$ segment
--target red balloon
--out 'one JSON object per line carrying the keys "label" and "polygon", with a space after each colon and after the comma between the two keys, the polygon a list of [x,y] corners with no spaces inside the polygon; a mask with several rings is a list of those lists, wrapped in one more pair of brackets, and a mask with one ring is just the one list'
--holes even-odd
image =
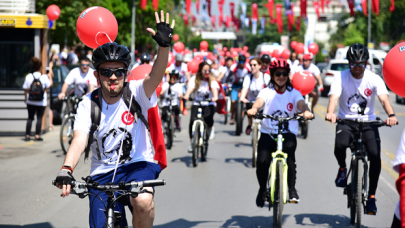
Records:
{"label": "red balloon", "polygon": [[81,41],[87,46],[91,48],[95,49],[99,46],[109,42],[112,42],[116,39],[118,31],[118,24],[116,19],[110,11],[105,8],[99,6],[95,6],[85,9],[80,15],[77,20],[76,27],[77,33]]}
{"label": "red balloon", "polygon": [[197,49],[195,48],[194,47],[193,52],[197,52]]}
{"label": "red balloon", "polygon": [[173,41],[175,42],[179,40],[179,35],[175,34],[173,36]]}
{"label": "red balloon", "polygon": [[275,49],[272,53],[272,57],[277,58],[279,58],[281,54],[279,50]]}
{"label": "red balloon", "polygon": [[226,53],[227,58],[228,57],[232,55],[231,54],[228,50]]}
{"label": "red balloon", "polygon": [[285,59],[289,59],[290,57],[291,52],[290,51],[289,49],[284,49],[282,53],[281,54],[281,58]]}
{"label": "red balloon", "polygon": [[[138,66],[131,71],[131,75],[128,77],[127,81],[129,82],[133,80],[140,80],[144,79],[147,75],[149,75],[152,69],[152,66],[148,64],[143,64]],[[159,95],[161,91],[162,87],[162,81],[155,90],[157,95]]]}
{"label": "red balloon", "polygon": [[302,95],[306,95],[310,93],[314,88],[316,84],[316,80],[314,76],[310,72],[306,71],[299,71],[294,74],[292,80],[292,84],[295,89],[299,91]]}
{"label": "red balloon", "polygon": [[197,73],[199,64],[199,61],[197,60],[193,60],[187,63],[187,65],[188,71],[192,73],[193,74]]}
{"label": "red balloon", "polygon": [[220,64],[220,65],[224,66],[225,64],[225,59],[223,58],[221,58],[219,62]]}
{"label": "red balloon", "polygon": [[243,49],[244,51],[248,51],[248,47],[246,46],[244,46]]}
{"label": "red balloon", "polygon": [[223,47],[223,51],[226,52],[228,51],[228,48],[227,47]]}
{"label": "red balloon", "polygon": [[168,61],[167,67],[169,67],[175,60],[175,58],[172,52],[169,52]]}
{"label": "red balloon", "polygon": [[297,43],[297,45],[295,47],[295,52],[298,54],[303,54],[304,52],[304,44],[302,43]]}
{"label": "red balloon", "polygon": [[56,5],[53,4],[53,5],[48,6],[47,10],[46,11],[47,16],[49,20],[54,21],[58,19],[60,15],[60,8]]}
{"label": "red balloon", "polygon": [[233,49],[232,53],[231,53],[233,57],[234,57],[238,56],[238,52],[234,50]]}
{"label": "red balloon", "polygon": [[316,55],[318,53],[319,49],[318,45],[315,43],[311,43],[310,45],[309,43],[308,50],[308,51],[314,55]]}
{"label": "red balloon", "polygon": [[405,83],[405,76],[401,70],[402,63],[405,56],[405,52],[401,51],[405,49],[405,43],[399,43],[389,51],[384,61],[383,68],[383,74],[384,80],[387,86],[396,94],[401,97],[405,97],[405,91],[404,87]]}
{"label": "red balloon", "polygon": [[297,41],[293,41],[290,43],[290,47],[293,49],[295,49],[296,45],[297,45]]}
{"label": "red balloon", "polygon": [[204,50],[207,51],[208,47],[209,46],[207,41],[201,41],[200,46],[200,50]]}
{"label": "red balloon", "polygon": [[174,50],[178,53],[182,52],[183,51],[185,47],[183,43],[181,42],[176,42],[173,46]]}

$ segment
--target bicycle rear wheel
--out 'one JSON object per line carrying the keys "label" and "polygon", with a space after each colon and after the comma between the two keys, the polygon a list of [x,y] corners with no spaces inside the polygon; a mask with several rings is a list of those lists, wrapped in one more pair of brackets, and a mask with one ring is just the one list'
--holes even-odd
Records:
{"label": "bicycle rear wheel", "polygon": [[352,161],[351,166],[352,170],[351,177],[351,183],[348,187],[348,189],[350,192],[348,193],[348,197],[350,201],[349,206],[350,204],[350,224],[353,225],[355,224],[356,220],[356,196],[357,190],[356,192],[357,174],[357,165],[355,161]]}
{"label": "bicycle rear wheel", "polygon": [[238,100],[236,102],[235,118],[236,124],[236,132],[235,132],[238,137],[242,132],[243,126],[243,119],[242,112],[243,110],[242,106],[242,102]]}
{"label": "bicycle rear wheel", "polygon": [[[224,124],[226,125],[228,122],[228,113],[227,114],[224,114]],[[225,109],[227,112],[228,112],[227,108],[228,104],[228,100],[226,98]]]}
{"label": "bicycle rear wheel", "polygon": [[73,139],[73,129],[75,117],[73,116],[67,117],[69,118],[64,119],[60,130],[60,143],[64,154],[66,155],[71,143]]}
{"label": "bicycle rear wheel", "polygon": [[171,149],[172,148],[173,140],[173,127],[174,123],[173,116],[170,115],[170,119],[167,123],[166,132],[167,141],[166,145],[167,149]]}
{"label": "bicycle rear wheel", "polygon": [[276,172],[275,189],[273,207],[274,207],[273,214],[273,227],[276,228],[281,228],[282,226],[283,209],[284,205],[283,197],[285,193],[283,191],[283,165],[282,161],[277,161],[276,168]]}
{"label": "bicycle rear wheel", "polygon": [[206,161],[207,154],[208,148],[209,135],[208,131],[208,127],[205,125],[204,129],[203,138],[203,144],[201,148],[201,160],[202,162]]}
{"label": "bicycle rear wheel", "polygon": [[192,153],[192,162],[194,167],[196,167],[198,165],[199,159],[200,156],[199,156],[201,149],[200,145],[199,147],[200,133],[200,123],[196,123],[195,128],[195,129],[192,141],[193,152]]}
{"label": "bicycle rear wheel", "polygon": [[252,151],[252,167],[256,167],[257,155],[258,138],[258,127],[256,123],[253,123],[253,134]]}
{"label": "bicycle rear wheel", "polygon": [[357,219],[356,226],[357,228],[361,228],[362,211],[363,203],[363,178],[363,160],[359,159],[357,161],[357,167],[356,188],[355,198],[356,206],[355,204],[356,209],[356,213]]}

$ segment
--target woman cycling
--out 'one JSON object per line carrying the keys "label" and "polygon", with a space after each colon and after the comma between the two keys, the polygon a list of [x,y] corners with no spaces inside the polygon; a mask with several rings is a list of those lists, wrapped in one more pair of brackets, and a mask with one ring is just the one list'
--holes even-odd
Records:
{"label": "woman cycling", "polygon": [[[165,82],[162,87],[162,90],[160,94],[162,99],[162,111],[161,115],[162,119],[162,122],[166,120],[167,116],[166,115],[169,109],[169,106],[171,106],[173,111],[175,115],[175,121],[176,129],[180,130],[180,125],[179,116],[180,112],[179,103],[178,101],[183,97],[182,89],[183,91],[182,85],[178,83],[179,73],[179,71],[175,69],[170,72],[169,73],[169,78],[170,76],[169,82]],[[168,98],[172,98],[172,100],[166,99]]]}
{"label": "woman cycling", "polygon": [[[184,98],[189,101],[189,97],[193,92],[194,96],[194,100],[193,104],[191,108],[191,114],[189,126],[189,136],[191,142],[192,134],[192,126],[195,118],[197,117],[199,104],[200,103],[196,101],[201,101],[205,99],[210,99],[210,102],[202,102],[201,105],[206,106],[204,113],[204,120],[208,126],[208,132],[210,133],[213,126],[214,122],[213,118],[216,110],[216,102],[218,99],[218,92],[219,86],[215,78],[211,74],[211,69],[210,65],[206,62],[199,63],[199,68],[197,74],[190,79],[187,90],[186,94]],[[193,150],[191,145],[188,150],[189,152]]]}
{"label": "woman cycling", "polygon": [[[263,106],[263,113],[268,115],[288,117],[293,115],[298,111],[303,111],[302,115],[306,118],[312,118],[313,115],[305,103],[300,92],[294,89],[289,79],[290,67],[286,60],[280,59],[272,62],[270,69],[271,76],[270,85],[266,88],[261,90],[252,108],[248,111],[248,115],[254,116]],[[263,207],[266,195],[266,184],[269,173],[269,167],[272,160],[271,154],[278,148],[275,139],[278,129],[277,122],[270,119],[262,120],[261,135],[258,145],[257,165],[256,174],[260,186],[256,201],[257,207]],[[298,121],[292,121],[285,125],[283,132],[283,151],[288,154],[287,162],[288,166],[288,183],[290,200],[299,201],[299,197],[295,188],[296,176],[295,153],[297,144],[296,135],[298,131]]]}
{"label": "woman cycling", "polygon": [[[250,65],[253,72],[244,77],[243,86],[241,93],[240,100],[246,104],[246,109],[251,109],[252,106],[253,105],[247,102],[255,101],[259,93],[262,89],[266,88],[269,83],[270,79],[270,75],[261,71],[262,63],[261,59],[257,58],[252,58],[250,61]],[[251,133],[252,117],[248,117],[248,125],[245,132],[248,136]],[[247,99],[245,98],[247,94]]]}

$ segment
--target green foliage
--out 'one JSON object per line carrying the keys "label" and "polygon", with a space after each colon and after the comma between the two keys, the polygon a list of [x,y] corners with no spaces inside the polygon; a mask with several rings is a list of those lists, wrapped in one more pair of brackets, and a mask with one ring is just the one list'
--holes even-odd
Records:
{"label": "green foliage", "polygon": [[324,44],[324,43],[317,41],[314,42],[317,43],[317,44],[319,48],[319,50],[316,56],[315,57],[316,63],[323,62],[324,62],[324,58],[326,57],[322,55],[322,51],[323,51],[325,45]]}
{"label": "green foliage", "polygon": [[362,43],[364,42],[364,38],[362,34],[357,31],[359,31],[356,25],[357,24],[350,24],[346,30],[346,32],[343,39],[343,44],[344,42],[345,46],[349,46],[355,43]]}

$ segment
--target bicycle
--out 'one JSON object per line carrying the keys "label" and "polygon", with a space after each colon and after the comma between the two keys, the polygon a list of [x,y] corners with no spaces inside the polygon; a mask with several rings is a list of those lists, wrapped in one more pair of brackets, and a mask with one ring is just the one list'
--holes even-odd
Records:
{"label": "bicycle", "polygon": [[228,122],[228,115],[230,113],[231,109],[231,99],[230,95],[232,90],[232,87],[225,84],[223,84],[223,86],[225,93],[225,98],[226,102],[225,107],[225,112],[226,110],[227,114],[224,114],[224,124],[225,126]]}
{"label": "bicycle", "polygon": [[296,114],[291,117],[282,117],[263,114],[255,114],[255,118],[261,120],[265,118],[269,118],[278,122],[278,132],[277,137],[275,140],[277,143],[277,150],[272,153],[273,160],[270,167],[270,175],[268,179],[267,190],[267,199],[265,200],[269,202],[269,210],[274,206],[273,213],[273,227],[282,227],[282,217],[284,204],[291,203],[298,204],[298,201],[293,201],[287,200],[287,173],[288,169],[287,160],[288,154],[282,151],[283,147],[283,143],[284,139],[282,134],[283,130],[283,125],[287,122],[293,120],[301,120],[306,119],[303,117]]}
{"label": "bicycle", "polygon": [[[212,100],[210,99],[204,99],[206,100],[196,101],[199,104],[197,118],[193,121],[192,130],[192,163],[195,168],[198,164],[200,157],[202,162],[206,161],[207,152],[208,148],[208,142],[209,138],[208,127],[204,120],[204,114],[205,108],[206,106],[201,105],[202,102],[209,102]],[[192,101],[191,97],[189,100]]]}
{"label": "bicycle", "polygon": [[[258,142],[260,138],[261,134],[260,130],[261,128],[261,120],[259,119],[252,119],[252,133],[253,131],[252,138],[252,142],[251,140],[252,146],[252,167],[256,167],[257,155],[257,150]],[[249,101],[248,104],[252,104],[253,105],[255,101]],[[246,116],[247,114],[247,110],[245,110],[244,112]]]}
{"label": "bicycle", "polygon": [[175,128],[174,130],[175,123],[174,125],[174,113],[172,109],[171,102],[173,100],[173,96],[171,95],[168,96],[170,97],[163,98],[167,100],[170,105],[169,104],[169,108],[166,113],[166,119],[163,119],[164,122],[166,122],[166,123],[162,123],[162,125],[165,124],[165,130],[164,134],[166,143],[166,147],[167,149],[171,149],[173,144],[174,132]]}
{"label": "bicycle", "polygon": [[[308,120],[302,120],[304,121],[299,121],[299,126],[301,129],[301,133],[300,135],[305,139],[307,138],[308,134],[309,123]],[[310,99],[309,94],[308,94],[304,96],[305,102],[307,104],[307,108],[308,106],[311,112],[312,103],[312,99]]]}
{"label": "bicycle", "polygon": [[73,131],[76,112],[79,103],[82,99],[82,98],[75,96],[69,96],[63,98],[62,101],[67,103],[66,104],[65,111],[66,113],[63,118],[61,127],[60,132],[60,142],[64,155],[66,155],[71,143],[73,139]]}
{"label": "bicycle", "polygon": [[[97,182],[92,180],[93,179],[89,176],[85,178],[81,177],[85,182],[72,181],[71,183],[72,189],[70,193],[77,195],[82,199],[91,194],[87,189],[90,188],[100,191],[95,197],[101,200],[98,196],[102,191],[108,194],[107,206],[103,203],[105,207],[105,223],[104,228],[119,228],[119,225],[122,219],[122,214],[118,211],[114,211],[115,203],[125,199],[123,198],[120,200],[121,197],[126,196],[130,196],[135,199],[139,194],[146,193],[153,193],[142,188],[147,187],[161,186],[166,185],[166,180],[153,180],[141,181],[137,182],[133,181],[129,183],[125,183],[124,181],[120,182],[119,185],[115,185],[112,183],[106,183],[105,185],[101,185]],[[116,199],[114,193],[119,191],[120,193]],[[55,179],[51,184],[56,185]],[[94,228],[96,225],[93,218]]]}
{"label": "bicycle", "polygon": [[355,133],[355,137],[350,147],[352,155],[349,171],[346,177],[348,177],[351,172],[351,182],[344,189],[344,194],[347,195],[348,204],[348,208],[350,208],[350,224],[353,225],[356,221],[357,216],[357,222],[356,227],[360,228],[361,226],[362,204],[364,209],[364,214],[376,215],[372,212],[367,212],[365,207],[368,199],[368,181],[367,177],[368,171],[368,156],[366,151],[363,146],[363,124],[372,124],[378,127],[385,126],[389,126],[383,121],[378,117],[375,119],[377,120],[367,121],[360,119],[350,120],[352,119],[343,119],[337,118],[336,122],[343,124],[349,122],[358,124]]}

